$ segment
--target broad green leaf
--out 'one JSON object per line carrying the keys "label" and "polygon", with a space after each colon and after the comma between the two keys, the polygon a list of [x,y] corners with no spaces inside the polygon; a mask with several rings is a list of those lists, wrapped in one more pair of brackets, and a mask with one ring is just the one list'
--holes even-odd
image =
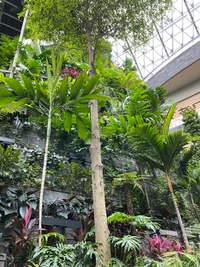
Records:
{"label": "broad green leaf", "polygon": [[79,137],[84,140],[85,139],[87,138],[87,133],[85,125],[82,120],[78,117],[76,117],[76,123],[78,134]]}
{"label": "broad green leaf", "polygon": [[84,72],[80,74],[77,79],[73,86],[72,86],[70,94],[70,100],[72,100],[76,99],[80,91],[83,86],[85,79],[86,74]]}
{"label": "broad green leaf", "polygon": [[40,108],[36,108],[33,106],[29,105],[25,105],[26,108],[32,112],[33,112],[40,115],[45,115],[46,117],[47,114],[43,112]]}
{"label": "broad green leaf", "polygon": [[97,94],[103,90],[99,88],[97,89],[96,89],[93,91],[92,91],[90,95],[95,94]]}
{"label": "broad green leaf", "polygon": [[25,91],[21,84],[20,83],[20,82],[13,78],[5,78],[5,81],[6,83],[18,96],[23,97],[25,96]]}
{"label": "broad green leaf", "polygon": [[35,90],[33,85],[30,79],[25,76],[26,75],[21,74],[20,75],[22,78],[26,88],[28,97],[32,100],[34,101],[35,97]]}
{"label": "broad green leaf", "polygon": [[0,97],[0,108],[5,107],[9,105],[14,101],[18,99],[18,98],[14,96],[12,97]]}
{"label": "broad green leaf", "polygon": [[94,75],[94,77],[93,75],[85,86],[83,94],[83,96],[86,95],[90,94],[91,90],[92,91],[99,80],[100,79],[100,75]]}
{"label": "broad green leaf", "polygon": [[17,213],[17,211],[13,209],[8,209],[0,206],[0,210],[2,210],[3,211],[5,216],[11,214]]}
{"label": "broad green leaf", "polygon": [[3,97],[10,97],[14,96],[12,91],[9,90],[3,87],[0,87],[0,98]]}
{"label": "broad green leaf", "polygon": [[163,124],[162,130],[162,134],[165,136],[167,136],[167,134],[168,134],[171,121],[175,112],[175,110],[176,106],[174,105],[172,105],[169,110],[165,118],[165,120]]}
{"label": "broad green leaf", "polygon": [[90,109],[87,105],[83,104],[77,104],[73,109],[74,112],[78,114],[81,113],[90,113]]}
{"label": "broad green leaf", "polygon": [[68,214],[69,216],[70,211],[59,211],[61,212],[57,212],[57,215],[65,218],[66,219],[68,219]]}
{"label": "broad green leaf", "polygon": [[68,133],[70,131],[72,123],[72,113],[67,111],[68,112],[64,112],[63,116],[63,120],[64,128]]}
{"label": "broad green leaf", "polygon": [[59,92],[60,96],[60,104],[62,105],[66,102],[68,91],[68,79],[67,77],[62,81]]}
{"label": "broad green leaf", "polygon": [[25,106],[25,104],[30,100],[27,98],[23,98],[15,102],[14,103],[14,107],[21,107]]}
{"label": "broad green leaf", "polygon": [[109,120],[113,126],[117,126],[115,127],[119,128],[119,124],[118,123],[112,115],[110,118],[109,116]]}
{"label": "broad green leaf", "polygon": [[116,212],[114,213],[110,216],[108,218],[108,224],[109,224],[113,222],[119,222],[124,223],[134,221],[134,216],[131,216],[121,212]]}
{"label": "broad green leaf", "polygon": [[121,124],[122,129],[123,127],[124,132],[128,131],[127,130],[127,127],[125,118],[121,115],[119,113],[118,118]]}

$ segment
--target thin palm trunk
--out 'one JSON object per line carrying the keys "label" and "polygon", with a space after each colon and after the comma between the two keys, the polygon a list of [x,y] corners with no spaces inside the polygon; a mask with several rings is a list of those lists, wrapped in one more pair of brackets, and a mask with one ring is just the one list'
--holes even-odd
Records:
{"label": "thin palm trunk", "polygon": [[47,128],[46,139],[45,148],[43,164],[42,176],[40,192],[39,203],[39,232],[38,245],[41,246],[42,234],[42,221],[43,205],[44,191],[46,176],[47,164],[48,156],[49,144],[51,132],[51,108],[49,109],[48,120]]}
{"label": "thin palm trunk", "polygon": [[128,184],[124,184],[123,186],[125,197],[127,207],[127,211],[129,215],[134,216],[133,205],[131,197],[131,194],[129,189]]}
{"label": "thin palm trunk", "polygon": [[150,201],[148,192],[147,187],[145,183],[145,181],[143,181],[144,183],[144,189],[147,202],[148,210],[149,215],[152,216],[151,209]]}
{"label": "thin palm trunk", "polygon": [[29,10],[27,9],[23,20],[22,27],[20,33],[19,39],[17,47],[13,61],[10,69],[10,73],[9,77],[12,78],[13,78],[14,73],[16,68],[17,62],[19,56],[20,48],[20,44],[23,40],[24,33],[26,25],[27,18],[28,16]]}
{"label": "thin palm trunk", "polygon": [[[100,247],[100,252],[103,253],[103,262],[106,263],[106,261],[110,259],[111,255],[110,250],[110,245],[108,239],[109,235],[108,230],[107,218],[105,202],[104,182],[103,177],[103,165],[101,159],[101,152],[100,135],[98,117],[98,102],[95,100],[91,100],[91,123],[92,139],[90,149],[91,164],[92,174],[92,179],[93,201],[94,212],[95,230],[95,239],[96,243],[102,244],[102,247]],[[95,74],[94,61],[94,51],[92,47],[92,42],[89,30],[87,35],[88,39],[88,50],[90,66],[90,76],[93,76]]]}
{"label": "thin palm trunk", "polygon": [[187,236],[185,230],[184,226],[180,212],[176,199],[175,195],[174,194],[173,188],[170,177],[169,177],[168,173],[165,173],[167,180],[168,187],[171,194],[174,206],[178,220],[179,224],[182,234],[184,242],[186,249],[190,249],[190,248]]}

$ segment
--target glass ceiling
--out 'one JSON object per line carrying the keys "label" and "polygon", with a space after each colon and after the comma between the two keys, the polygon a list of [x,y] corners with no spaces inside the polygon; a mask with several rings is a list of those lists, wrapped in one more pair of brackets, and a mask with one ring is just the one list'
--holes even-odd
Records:
{"label": "glass ceiling", "polygon": [[200,41],[200,0],[174,0],[172,6],[171,10],[169,11],[168,18],[167,22],[160,24],[155,25],[154,30],[154,35],[150,39],[147,45],[140,47],[134,47],[129,39],[126,44],[119,41],[113,43],[113,61],[117,64],[121,64],[127,58],[132,58],[142,78],[147,81],[149,79],[170,61],[194,44]]}

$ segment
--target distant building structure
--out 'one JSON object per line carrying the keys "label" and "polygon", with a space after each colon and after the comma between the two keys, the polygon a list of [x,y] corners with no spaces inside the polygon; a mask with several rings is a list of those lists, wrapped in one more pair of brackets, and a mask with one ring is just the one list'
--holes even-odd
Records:
{"label": "distant building structure", "polygon": [[0,36],[5,35],[12,38],[19,35],[20,33],[21,28],[22,24],[22,19],[19,19],[18,16],[18,12],[19,14],[22,10],[22,0],[0,0]]}
{"label": "distant building structure", "polygon": [[177,104],[177,110],[172,124],[172,128],[177,128],[181,126],[182,120],[179,110],[182,108],[195,104],[197,110],[200,112],[200,0],[173,0],[172,6],[168,14],[169,19],[159,24],[155,25],[153,35],[150,39],[148,44],[141,47],[135,47],[131,44],[131,40],[128,40],[128,43],[117,42],[114,44],[113,55],[113,61],[119,64],[126,58],[132,58],[137,68],[140,75],[147,83],[149,87],[154,88],[157,86],[162,86],[166,88],[168,94],[167,99],[171,100]]}

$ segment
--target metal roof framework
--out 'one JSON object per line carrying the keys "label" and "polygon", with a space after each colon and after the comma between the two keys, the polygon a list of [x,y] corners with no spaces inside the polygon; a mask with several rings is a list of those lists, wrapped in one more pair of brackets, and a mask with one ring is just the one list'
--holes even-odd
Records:
{"label": "metal roof framework", "polygon": [[150,38],[148,44],[141,47],[135,47],[131,44],[131,40],[129,40],[125,43],[119,41],[113,42],[113,60],[116,64],[120,64],[127,58],[132,58],[142,78],[147,81],[156,73],[168,63],[173,59],[179,55],[190,47],[194,44],[200,41],[200,0],[174,0],[171,8],[168,14],[169,19],[165,22],[155,25],[154,26],[154,34]]}

